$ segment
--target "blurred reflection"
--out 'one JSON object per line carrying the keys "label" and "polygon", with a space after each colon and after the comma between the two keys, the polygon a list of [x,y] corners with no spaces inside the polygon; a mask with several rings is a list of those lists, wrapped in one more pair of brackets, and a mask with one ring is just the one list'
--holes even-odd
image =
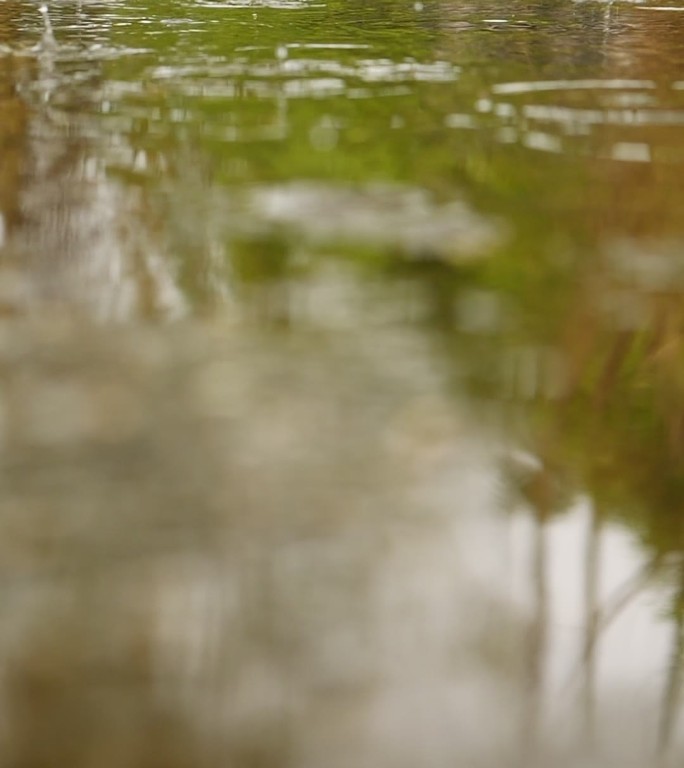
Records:
{"label": "blurred reflection", "polygon": [[684,747],[681,706],[684,401],[682,369],[681,81],[679,31],[666,12],[643,4],[560,3],[190,3],[159,0],[142,6],[117,2],[52,3],[45,17],[28,1],[0,7],[0,299],[8,317],[0,325],[0,577],[4,592],[0,618],[4,750],[13,766],[392,766],[606,766],[680,765]]}
{"label": "blurred reflection", "polygon": [[[4,225],[4,265],[1,289],[4,311],[23,312],[32,307],[69,304],[103,318],[122,318],[135,314],[178,313],[184,305],[163,261],[140,225],[139,210],[130,194],[111,182],[104,174],[95,143],[66,118],[62,109],[87,111],[101,85],[101,64],[86,54],[77,67],[71,67],[73,52],[67,44],[55,40],[49,14],[42,12],[42,34],[28,51],[16,25],[21,21],[38,26],[41,22],[41,13],[29,14],[24,4],[7,3],[3,7],[8,51],[1,57],[5,96],[3,109],[7,117],[2,123],[6,148],[1,185]],[[74,4],[59,9],[74,16],[77,23],[82,13]]]}
{"label": "blurred reflection", "polygon": [[[0,146],[2,153],[2,161],[0,165],[0,248],[4,246],[7,239],[20,220],[20,210],[18,190],[20,186],[25,158],[25,144],[27,111],[25,105],[16,93],[15,86],[17,79],[21,77],[21,65],[9,56],[1,56],[0,62]],[[4,4],[0,10],[0,45],[6,44],[19,34],[16,27],[17,11],[16,5],[10,2]]]}
{"label": "blurred reflection", "polygon": [[[662,589],[647,590],[647,601],[625,603],[625,575],[639,571],[644,560],[614,523],[601,531],[602,545],[585,566],[580,555],[596,525],[580,500],[567,497],[550,458],[545,469],[526,455],[505,457],[513,476],[502,486],[500,452],[460,403],[446,394],[443,379],[424,356],[421,336],[388,330],[291,336],[258,333],[214,322],[168,329],[83,330],[68,322],[7,325],[2,341],[3,422],[1,575],[4,593],[0,650],[6,677],[5,749],[21,765],[84,765],[105,760],[113,766],[182,765],[416,765],[470,764],[575,765],[580,758],[640,766],[655,752],[655,709],[670,629],[653,604]],[[668,683],[666,732],[675,761],[682,753],[673,729],[678,674],[675,666]],[[581,733],[591,715],[600,749],[595,752]],[[514,512],[509,521],[501,513],[502,502]]]}

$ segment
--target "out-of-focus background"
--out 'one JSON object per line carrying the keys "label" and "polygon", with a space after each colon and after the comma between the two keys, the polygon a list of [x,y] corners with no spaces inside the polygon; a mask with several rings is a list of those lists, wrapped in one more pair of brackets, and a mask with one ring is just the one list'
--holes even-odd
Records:
{"label": "out-of-focus background", "polygon": [[0,760],[9,768],[630,768],[681,766],[684,755],[681,691],[684,636],[684,7],[675,1],[470,0],[50,0],[3,0],[0,9]]}

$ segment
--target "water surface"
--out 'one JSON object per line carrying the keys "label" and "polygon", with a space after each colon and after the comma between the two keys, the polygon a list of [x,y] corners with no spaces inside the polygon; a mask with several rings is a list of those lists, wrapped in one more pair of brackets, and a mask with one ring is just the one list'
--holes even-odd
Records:
{"label": "water surface", "polygon": [[12,766],[215,766],[605,766],[679,765],[684,751],[680,711],[684,608],[684,399],[683,316],[684,8],[672,3],[271,0],[100,2],[6,0],[0,8],[0,454],[2,738]]}

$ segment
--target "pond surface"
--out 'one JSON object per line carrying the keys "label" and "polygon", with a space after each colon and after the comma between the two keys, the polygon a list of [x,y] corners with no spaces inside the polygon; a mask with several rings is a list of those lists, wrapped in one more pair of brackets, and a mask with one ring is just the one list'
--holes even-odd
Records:
{"label": "pond surface", "polygon": [[324,768],[680,766],[684,755],[681,695],[684,624],[684,7],[673,2],[382,0],[51,0],[4,0],[0,7],[0,689],[2,751],[12,768],[165,768],[205,766]]}

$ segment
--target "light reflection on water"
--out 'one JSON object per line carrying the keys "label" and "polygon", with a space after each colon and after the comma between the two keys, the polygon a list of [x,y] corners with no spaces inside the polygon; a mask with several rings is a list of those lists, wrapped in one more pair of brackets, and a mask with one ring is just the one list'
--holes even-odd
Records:
{"label": "light reflection on water", "polygon": [[147,2],[52,2],[47,23],[32,4],[16,0],[0,7],[0,309],[1,563],[6,595],[0,640],[6,713],[3,738],[17,765],[198,766],[577,766],[679,764],[683,751],[679,701],[683,616],[681,508],[682,405],[681,218],[681,35],[661,6],[621,3],[467,3]]}

